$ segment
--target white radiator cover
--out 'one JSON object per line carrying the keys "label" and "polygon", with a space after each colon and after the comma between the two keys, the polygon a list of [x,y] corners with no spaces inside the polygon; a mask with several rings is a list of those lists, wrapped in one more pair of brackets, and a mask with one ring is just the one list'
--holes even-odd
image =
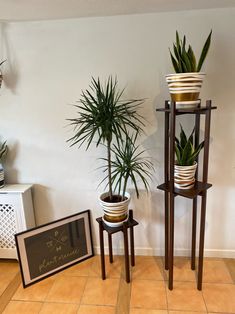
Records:
{"label": "white radiator cover", "polygon": [[0,189],[0,258],[10,258],[17,259],[16,249],[14,235],[19,232],[24,231],[30,228],[35,227],[35,219],[34,212],[33,208],[32,195],[31,191],[32,185],[13,184],[11,185],[6,185]]}

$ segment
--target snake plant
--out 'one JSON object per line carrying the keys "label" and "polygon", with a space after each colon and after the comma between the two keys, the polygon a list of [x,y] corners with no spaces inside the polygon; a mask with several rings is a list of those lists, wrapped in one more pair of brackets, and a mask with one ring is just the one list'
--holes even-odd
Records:
{"label": "snake plant", "polygon": [[206,40],[201,53],[198,63],[197,63],[195,55],[191,45],[189,45],[187,49],[186,46],[186,36],[183,37],[183,41],[179,36],[178,31],[176,31],[176,41],[173,45],[173,53],[169,48],[170,52],[171,59],[175,72],[177,73],[198,72],[200,72],[202,66],[204,62],[210,47],[212,31],[212,29]]}
{"label": "snake plant", "polygon": [[193,135],[195,130],[194,128],[188,139],[184,131],[182,125],[180,125],[181,129],[180,135],[180,139],[179,140],[176,136],[175,141],[175,150],[177,161],[177,165],[184,166],[189,166],[193,165],[197,158],[200,152],[204,146],[204,141],[202,142],[196,147],[193,144]]}

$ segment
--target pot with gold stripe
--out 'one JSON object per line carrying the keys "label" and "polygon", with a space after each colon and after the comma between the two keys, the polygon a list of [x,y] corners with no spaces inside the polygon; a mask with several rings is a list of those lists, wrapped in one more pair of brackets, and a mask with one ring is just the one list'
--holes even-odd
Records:
{"label": "pot with gold stripe", "polygon": [[104,216],[103,215],[103,220],[105,224],[111,227],[117,227],[122,225],[124,221],[128,220],[128,207],[130,200],[130,194],[126,192],[123,200],[121,195],[113,195],[113,197],[111,201],[108,192],[105,193],[101,194],[99,198],[99,202],[103,210]]}
{"label": "pot with gold stripe", "polygon": [[169,90],[171,96],[171,100],[175,102],[176,102],[176,108],[180,108],[184,107],[187,108],[194,107],[198,105],[198,100],[205,73],[199,72],[193,72],[189,73],[180,73],[170,74],[166,75],[166,80],[168,84]]}

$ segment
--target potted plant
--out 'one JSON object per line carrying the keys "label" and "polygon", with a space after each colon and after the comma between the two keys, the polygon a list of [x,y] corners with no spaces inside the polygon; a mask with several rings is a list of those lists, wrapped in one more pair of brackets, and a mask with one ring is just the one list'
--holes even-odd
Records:
{"label": "potted plant", "polygon": [[200,143],[196,148],[193,142],[193,135],[195,128],[187,139],[187,137],[181,125],[180,124],[181,130],[180,135],[180,139],[175,138],[175,151],[177,160],[175,164],[174,171],[174,184],[176,188],[183,189],[189,189],[193,187],[195,182],[195,173],[197,168],[197,164],[196,160],[200,152],[204,146],[204,141]]}
{"label": "potted plant", "polygon": [[6,140],[4,143],[0,144],[0,188],[4,187],[5,183],[4,178],[4,170],[3,165],[4,157],[6,156],[8,149],[7,145],[6,144]]}
{"label": "potted plant", "polygon": [[1,70],[1,68],[2,64],[7,60],[3,60],[5,61],[1,61],[0,64],[0,89],[1,87],[1,86],[3,78]]}
{"label": "potted plant", "polygon": [[138,180],[142,181],[147,191],[148,189],[148,183],[147,179],[151,177],[152,163],[148,158],[143,157],[143,153],[135,143],[144,125],[143,118],[139,115],[138,110],[143,101],[138,99],[125,100],[121,100],[124,90],[119,91],[117,85],[117,80],[109,77],[108,81],[102,86],[100,80],[92,78],[90,88],[82,92],[79,104],[75,105],[78,110],[78,117],[69,120],[71,125],[74,126],[75,135],[68,140],[71,144],[80,146],[86,143],[86,149],[88,149],[93,141],[96,140],[96,146],[105,145],[106,149],[106,157],[102,159],[105,164],[103,167],[104,178],[101,182],[107,181],[107,185],[108,191],[100,195],[99,199],[104,212],[104,218],[105,223],[111,226],[119,226],[127,219],[128,207],[130,200],[130,194],[126,191],[128,182],[132,181],[134,185],[137,196],[139,198],[138,184]]}
{"label": "potted plant", "polygon": [[210,46],[211,40],[212,30],[206,40],[200,55],[199,61],[197,62],[194,52],[190,44],[186,49],[186,36],[183,37],[183,41],[179,36],[178,31],[176,31],[176,41],[173,45],[173,52],[170,51],[170,55],[173,66],[176,73],[166,75],[166,81],[167,81],[171,97],[171,100],[176,102],[177,107],[182,107],[186,108],[193,107],[199,103],[199,95],[205,73],[200,72],[208,52]]}

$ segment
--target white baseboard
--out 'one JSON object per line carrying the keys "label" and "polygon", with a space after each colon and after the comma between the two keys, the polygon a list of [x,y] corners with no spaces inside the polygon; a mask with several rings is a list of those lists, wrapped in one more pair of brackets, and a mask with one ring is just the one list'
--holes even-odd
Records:
{"label": "white baseboard", "polygon": [[[205,257],[227,258],[235,258],[235,250],[230,250],[210,249],[205,249],[204,254]],[[136,255],[147,256],[163,256],[164,254],[164,250],[159,248],[155,249],[149,248],[137,248],[139,247],[135,248],[135,253]],[[177,256],[190,256],[192,252],[188,249],[175,249],[174,251],[174,255]],[[123,247],[119,249],[113,248],[113,253],[116,255],[123,255],[124,253]],[[100,253],[100,247],[96,246],[95,248],[94,246],[95,253],[98,254]],[[108,247],[105,247],[105,254],[108,254]]]}

